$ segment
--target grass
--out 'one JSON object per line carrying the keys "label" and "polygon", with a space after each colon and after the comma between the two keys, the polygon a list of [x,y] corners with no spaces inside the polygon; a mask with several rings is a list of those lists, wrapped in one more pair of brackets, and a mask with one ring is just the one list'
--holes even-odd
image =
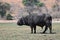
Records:
{"label": "grass", "polygon": [[44,31],[39,27],[37,27],[37,34],[31,34],[30,32],[30,28],[31,27],[27,26],[22,25],[24,26],[19,26],[15,23],[0,23],[0,40],[60,40],[60,23],[54,23],[53,26],[53,32],[57,32],[54,34],[50,34],[48,33],[49,31],[46,32],[49,34],[41,34],[40,32]]}

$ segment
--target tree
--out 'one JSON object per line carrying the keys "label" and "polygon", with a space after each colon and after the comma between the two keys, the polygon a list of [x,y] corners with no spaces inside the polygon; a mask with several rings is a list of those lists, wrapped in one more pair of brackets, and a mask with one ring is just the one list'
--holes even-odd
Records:
{"label": "tree", "polygon": [[7,14],[7,15],[6,19],[9,20],[14,20],[12,18],[14,17],[10,15],[12,14]]}
{"label": "tree", "polygon": [[59,0],[56,0],[54,6],[53,4],[52,9],[53,11],[55,16],[53,17],[58,18],[60,18],[60,9]]}
{"label": "tree", "polygon": [[44,4],[40,2],[37,0],[23,0],[23,4],[24,4],[26,8],[28,13],[31,14],[35,8],[33,8],[35,7],[33,6],[42,7]]}
{"label": "tree", "polygon": [[10,4],[6,3],[0,2],[0,14],[2,18],[6,15],[7,10],[10,10]]}

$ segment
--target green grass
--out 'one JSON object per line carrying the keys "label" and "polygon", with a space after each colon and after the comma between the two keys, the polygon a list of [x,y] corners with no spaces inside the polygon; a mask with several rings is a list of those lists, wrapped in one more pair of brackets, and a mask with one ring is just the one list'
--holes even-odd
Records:
{"label": "green grass", "polygon": [[49,31],[46,32],[49,34],[41,34],[40,32],[44,31],[39,27],[37,27],[37,34],[31,34],[30,31],[30,27],[28,26],[19,26],[15,23],[0,23],[0,40],[60,40],[60,23],[54,23],[53,26],[53,32],[57,32],[54,34],[50,34],[48,33]]}

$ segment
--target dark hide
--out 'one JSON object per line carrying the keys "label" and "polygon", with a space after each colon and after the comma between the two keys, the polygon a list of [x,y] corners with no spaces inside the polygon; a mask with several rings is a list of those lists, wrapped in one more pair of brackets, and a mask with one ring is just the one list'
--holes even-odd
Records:
{"label": "dark hide", "polygon": [[28,15],[24,17],[22,17],[18,20],[17,24],[21,26],[22,25],[27,25],[31,27],[31,33],[33,33],[33,30],[35,34],[36,32],[36,26],[40,26],[42,29],[45,25],[45,30],[43,32],[44,34],[49,27],[50,33],[52,33],[52,19],[51,15],[47,14],[35,15],[37,14],[30,14],[32,15]]}

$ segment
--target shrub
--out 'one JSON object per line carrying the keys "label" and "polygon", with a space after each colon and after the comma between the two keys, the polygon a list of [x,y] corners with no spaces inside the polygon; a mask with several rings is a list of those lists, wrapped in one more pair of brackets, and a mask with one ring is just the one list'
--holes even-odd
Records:
{"label": "shrub", "polygon": [[8,14],[6,17],[7,20],[14,20],[12,18],[14,17],[10,15],[12,14]]}

